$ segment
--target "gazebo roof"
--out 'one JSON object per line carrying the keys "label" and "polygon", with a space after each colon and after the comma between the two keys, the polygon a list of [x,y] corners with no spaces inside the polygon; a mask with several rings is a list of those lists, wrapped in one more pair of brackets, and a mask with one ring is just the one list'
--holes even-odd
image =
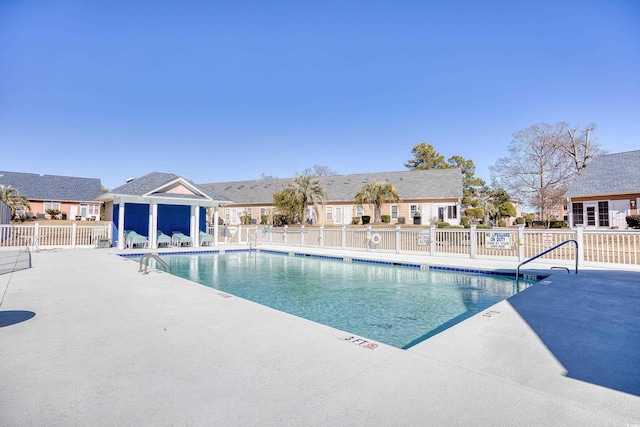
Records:
{"label": "gazebo roof", "polygon": [[189,205],[214,206],[225,203],[230,203],[231,201],[225,197],[175,174],[157,172],[153,172],[139,178],[131,179],[126,183],[96,198],[96,200],[103,201],[115,201],[119,200],[136,201],[143,203],[161,199],[166,203],[177,204],[181,203]]}

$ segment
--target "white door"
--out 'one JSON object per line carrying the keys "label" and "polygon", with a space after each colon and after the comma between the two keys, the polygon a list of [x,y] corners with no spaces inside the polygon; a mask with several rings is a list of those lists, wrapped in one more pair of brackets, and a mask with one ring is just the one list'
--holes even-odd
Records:
{"label": "white door", "polygon": [[630,211],[630,204],[629,200],[616,200],[611,202],[611,226],[616,227],[620,229],[625,229],[629,227],[626,221],[626,216],[628,216]]}
{"label": "white door", "polygon": [[71,205],[70,208],[70,220],[75,220],[77,215],[78,215],[78,206],[76,205]]}
{"label": "white door", "polygon": [[350,206],[345,206],[344,210],[344,214],[343,219],[344,217],[343,223],[346,224],[351,224],[353,214],[352,207]]}
{"label": "white door", "polygon": [[336,224],[342,224],[343,222],[342,211],[342,207],[335,207],[335,211],[334,222]]}

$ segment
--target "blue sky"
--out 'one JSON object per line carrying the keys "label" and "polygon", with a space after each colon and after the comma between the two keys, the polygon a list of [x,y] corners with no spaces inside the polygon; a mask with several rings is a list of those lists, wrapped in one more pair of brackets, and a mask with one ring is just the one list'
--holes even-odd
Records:
{"label": "blue sky", "polygon": [[598,124],[598,142],[611,153],[640,149],[640,2],[634,0],[528,1],[212,1],[16,1],[0,1],[0,170],[100,178],[105,187],[114,188],[130,178],[154,171],[175,173],[199,183],[256,179],[263,174],[287,178],[315,164],[328,166],[341,174],[403,170],[414,146],[424,141],[446,156],[459,155],[476,162],[477,175],[489,181],[489,167],[507,152],[513,133],[539,122],[566,122],[583,127],[592,122]]}

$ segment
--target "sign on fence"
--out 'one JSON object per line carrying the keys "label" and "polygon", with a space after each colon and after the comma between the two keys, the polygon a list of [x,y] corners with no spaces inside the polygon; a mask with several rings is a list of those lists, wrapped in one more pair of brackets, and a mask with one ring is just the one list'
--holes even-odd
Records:
{"label": "sign on fence", "polygon": [[425,246],[425,245],[429,245],[430,241],[430,230],[421,230],[418,234],[418,245]]}
{"label": "sign on fence", "polygon": [[543,247],[548,248],[550,248],[553,244],[553,235],[550,233],[543,233],[542,236],[542,241]]}
{"label": "sign on fence", "polygon": [[486,247],[493,249],[511,249],[511,232],[486,232]]}

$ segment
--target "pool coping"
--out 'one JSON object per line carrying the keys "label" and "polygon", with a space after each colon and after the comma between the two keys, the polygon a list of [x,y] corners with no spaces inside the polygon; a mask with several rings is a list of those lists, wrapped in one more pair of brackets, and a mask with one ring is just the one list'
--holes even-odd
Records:
{"label": "pool coping", "polygon": [[[380,253],[376,253],[375,258],[367,258],[345,255],[329,255],[314,252],[312,249],[307,251],[297,250],[268,249],[258,248],[254,249],[244,248],[236,249],[216,248],[218,249],[187,250],[175,251],[177,250],[151,251],[160,255],[187,255],[210,254],[219,254],[239,252],[251,252],[251,251],[293,256],[298,257],[311,257],[321,259],[327,259],[345,262],[366,263],[398,267],[411,268],[434,271],[444,271],[473,274],[503,276],[504,277],[516,278],[516,269],[509,271],[490,269],[468,268],[416,262],[389,261],[382,259],[389,254]],[[550,273],[530,272],[526,273],[522,272],[519,277],[528,281],[536,282],[548,277]],[[122,257],[127,258],[138,258],[150,252],[125,253],[119,255]]]}

